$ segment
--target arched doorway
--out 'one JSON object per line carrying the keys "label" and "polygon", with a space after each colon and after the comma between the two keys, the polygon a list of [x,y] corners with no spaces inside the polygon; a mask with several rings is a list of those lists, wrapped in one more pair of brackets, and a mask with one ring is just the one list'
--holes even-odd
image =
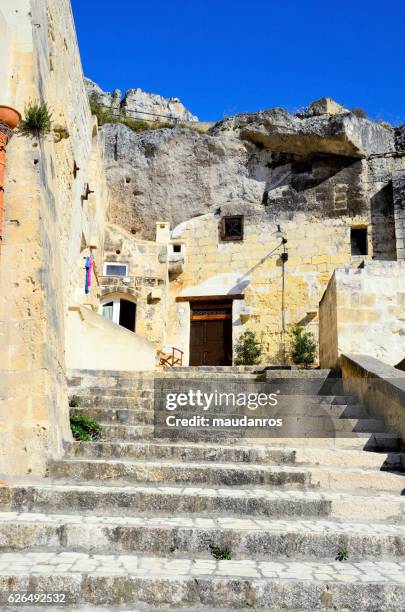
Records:
{"label": "arched doorway", "polygon": [[136,303],[132,301],[119,296],[111,296],[102,300],[100,309],[103,317],[114,322],[115,323],[120,325],[133,332],[136,330]]}

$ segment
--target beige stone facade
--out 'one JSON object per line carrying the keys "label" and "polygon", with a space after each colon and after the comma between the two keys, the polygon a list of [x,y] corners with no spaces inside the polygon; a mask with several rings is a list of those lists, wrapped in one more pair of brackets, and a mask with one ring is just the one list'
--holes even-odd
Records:
{"label": "beige stone facade", "polygon": [[[222,210],[222,215],[208,214],[181,224],[166,235],[166,247],[157,242],[137,241],[130,235],[114,226],[109,227],[105,260],[128,263],[131,282],[124,290],[136,294],[139,316],[137,320],[137,331],[161,345],[174,346],[184,351],[186,365],[189,358],[190,334],[190,302],[193,297],[243,295],[243,300],[234,300],[232,306],[233,334],[233,348],[241,333],[247,328],[255,331],[262,344],[264,365],[288,362],[289,342],[288,330],[292,324],[302,324],[318,338],[319,328],[319,303],[336,268],[347,267],[350,278],[360,278],[359,266],[373,259],[373,231],[370,216],[329,218],[321,221],[304,214],[296,214],[292,220],[284,220],[280,228],[287,241],[288,260],[284,263],[280,255],[283,251],[277,231],[277,225],[265,217],[259,208],[244,216],[244,235],[241,241],[222,241],[220,234],[221,217],[228,211]],[[351,231],[353,227],[368,229],[368,256],[352,254]],[[151,292],[136,287],[134,282],[144,282],[147,274],[156,276],[155,286],[160,288],[158,301],[150,300]],[[111,285],[112,279],[103,278],[103,293],[123,291],[122,279],[115,279],[116,286]],[[355,328],[360,338],[367,332],[364,328],[356,326],[360,316],[355,307],[349,337],[356,338]],[[332,351],[334,346],[328,341],[333,329],[331,313],[323,338],[323,350]],[[176,273],[172,273],[175,244],[179,246],[180,266]],[[374,262],[378,270],[397,269],[398,283],[402,282],[401,269]],[[373,291],[384,301],[385,289],[377,283]],[[333,291],[331,286],[322,301],[324,311]],[[393,319],[400,317],[400,311],[394,312],[391,308]],[[163,262],[167,248],[167,271]],[[232,206],[232,213],[238,212],[237,206]],[[398,346],[396,352],[401,352],[402,347]],[[367,295],[360,299],[370,299]]]}
{"label": "beige stone facade", "polygon": [[[44,474],[48,457],[62,455],[64,440],[70,440],[66,384],[64,328],[68,305],[76,301],[86,304],[98,303],[97,280],[88,296],[84,292],[83,256],[92,254],[95,260],[95,280],[98,276],[104,236],[104,223],[108,201],[103,169],[103,155],[97,128],[91,115],[82,79],[82,71],[70,6],[67,0],[28,2],[0,2],[1,43],[6,52],[1,58],[2,65],[0,90],[6,93],[1,101],[23,112],[29,101],[46,100],[53,114],[55,132],[40,138],[15,135],[8,146],[5,193],[5,221],[0,257],[0,377],[2,404],[0,430],[0,472],[7,474]],[[85,200],[86,182],[94,192]],[[75,162],[80,169],[74,177]],[[9,58],[7,64],[2,63],[5,56]],[[42,27],[33,27],[33,21]]]}
{"label": "beige stone facade", "polygon": [[320,359],[322,367],[336,367],[341,353],[361,353],[378,359],[390,365],[394,366],[402,360],[405,353],[405,262],[366,262],[363,268],[357,269],[335,270],[320,304]]}

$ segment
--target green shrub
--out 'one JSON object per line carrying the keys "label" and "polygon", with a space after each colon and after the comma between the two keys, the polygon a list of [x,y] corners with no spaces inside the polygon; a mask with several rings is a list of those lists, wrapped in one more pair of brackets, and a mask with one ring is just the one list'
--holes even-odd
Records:
{"label": "green shrub", "polygon": [[260,361],[262,350],[259,342],[254,331],[246,330],[239,338],[236,344],[236,354],[235,365],[257,365]]}
{"label": "green shrub", "polygon": [[70,424],[73,436],[75,440],[84,441],[98,440],[101,436],[101,426],[97,422],[92,419],[89,419],[81,415],[73,414],[70,417]]}
{"label": "green shrub", "polygon": [[69,407],[78,407],[80,404],[80,399],[78,396],[74,395],[69,398]]}
{"label": "green shrub", "polygon": [[306,332],[303,327],[299,325],[295,325],[291,329],[289,333],[292,339],[291,348],[291,358],[294,364],[307,367],[315,361],[316,351],[316,344],[312,332]]}
{"label": "green shrub", "polygon": [[150,130],[155,129],[152,125],[145,121],[140,119],[133,119],[129,117],[124,116],[120,115],[119,122],[125,125],[135,132],[141,132]]}
{"label": "green shrub", "polygon": [[349,552],[346,546],[342,545],[344,546],[339,547],[338,552],[337,550],[336,560],[342,562],[348,560],[349,556]]}
{"label": "green shrub", "polygon": [[20,122],[18,128],[19,132],[26,135],[39,136],[47,134],[52,130],[52,114],[49,109],[46,102],[40,101],[42,102],[31,102],[25,107],[24,116]]}
{"label": "green shrub", "polygon": [[230,560],[232,555],[232,550],[228,547],[223,547],[223,548],[212,543],[209,546],[211,553],[215,559],[220,560]]}

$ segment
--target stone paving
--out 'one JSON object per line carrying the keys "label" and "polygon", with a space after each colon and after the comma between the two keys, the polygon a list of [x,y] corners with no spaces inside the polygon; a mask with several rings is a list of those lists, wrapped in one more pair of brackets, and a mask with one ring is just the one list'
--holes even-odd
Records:
{"label": "stone paving", "polygon": [[354,523],[332,521],[319,519],[315,520],[281,520],[273,519],[221,517],[214,518],[177,516],[178,517],[145,517],[99,516],[70,514],[50,514],[18,512],[1,512],[0,517],[0,523],[10,524],[29,523],[37,524],[41,523],[52,524],[57,526],[68,524],[113,526],[117,525],[150,528],[155,527],[171,529],[180,527],[189,528],[197,528],[211,530],[220,529],[245,530],[263,532],[289,532],[300,533],[309,532],[315,534],[319,534],[325,531],[330,533],[376,535],[384,535],[405,536],[405,524],[365,523]]}
{"label": "stone paving", "polygon": [[145,557],[133,555],[92,555],[74,552],[32,552],[30,553],[4,553],[0,555],[0,575],[8,576],[31,573],[36,574],[60,574],[71,573],[107,575],[132,575],[219,576],[235,576],[241,578],[266,578],[310,580],[315,581],[362,582],[387,582],[405,585],[405,562],[381,561],[377,562],[367,561],[353,563],[327,562],[283,562],[244,560],[217,561],[213,559],[166,559],[159,557]]}

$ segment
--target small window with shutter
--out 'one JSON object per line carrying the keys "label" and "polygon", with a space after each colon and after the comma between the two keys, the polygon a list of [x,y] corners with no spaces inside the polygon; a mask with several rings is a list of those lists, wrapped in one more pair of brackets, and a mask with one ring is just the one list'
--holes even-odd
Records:
{"label": "small window with shutter", "polygon": [[221,240],[228,241],[243,240],[243,228],[244,230],[243,216],[227,216],[222,218],[220,232]]}

